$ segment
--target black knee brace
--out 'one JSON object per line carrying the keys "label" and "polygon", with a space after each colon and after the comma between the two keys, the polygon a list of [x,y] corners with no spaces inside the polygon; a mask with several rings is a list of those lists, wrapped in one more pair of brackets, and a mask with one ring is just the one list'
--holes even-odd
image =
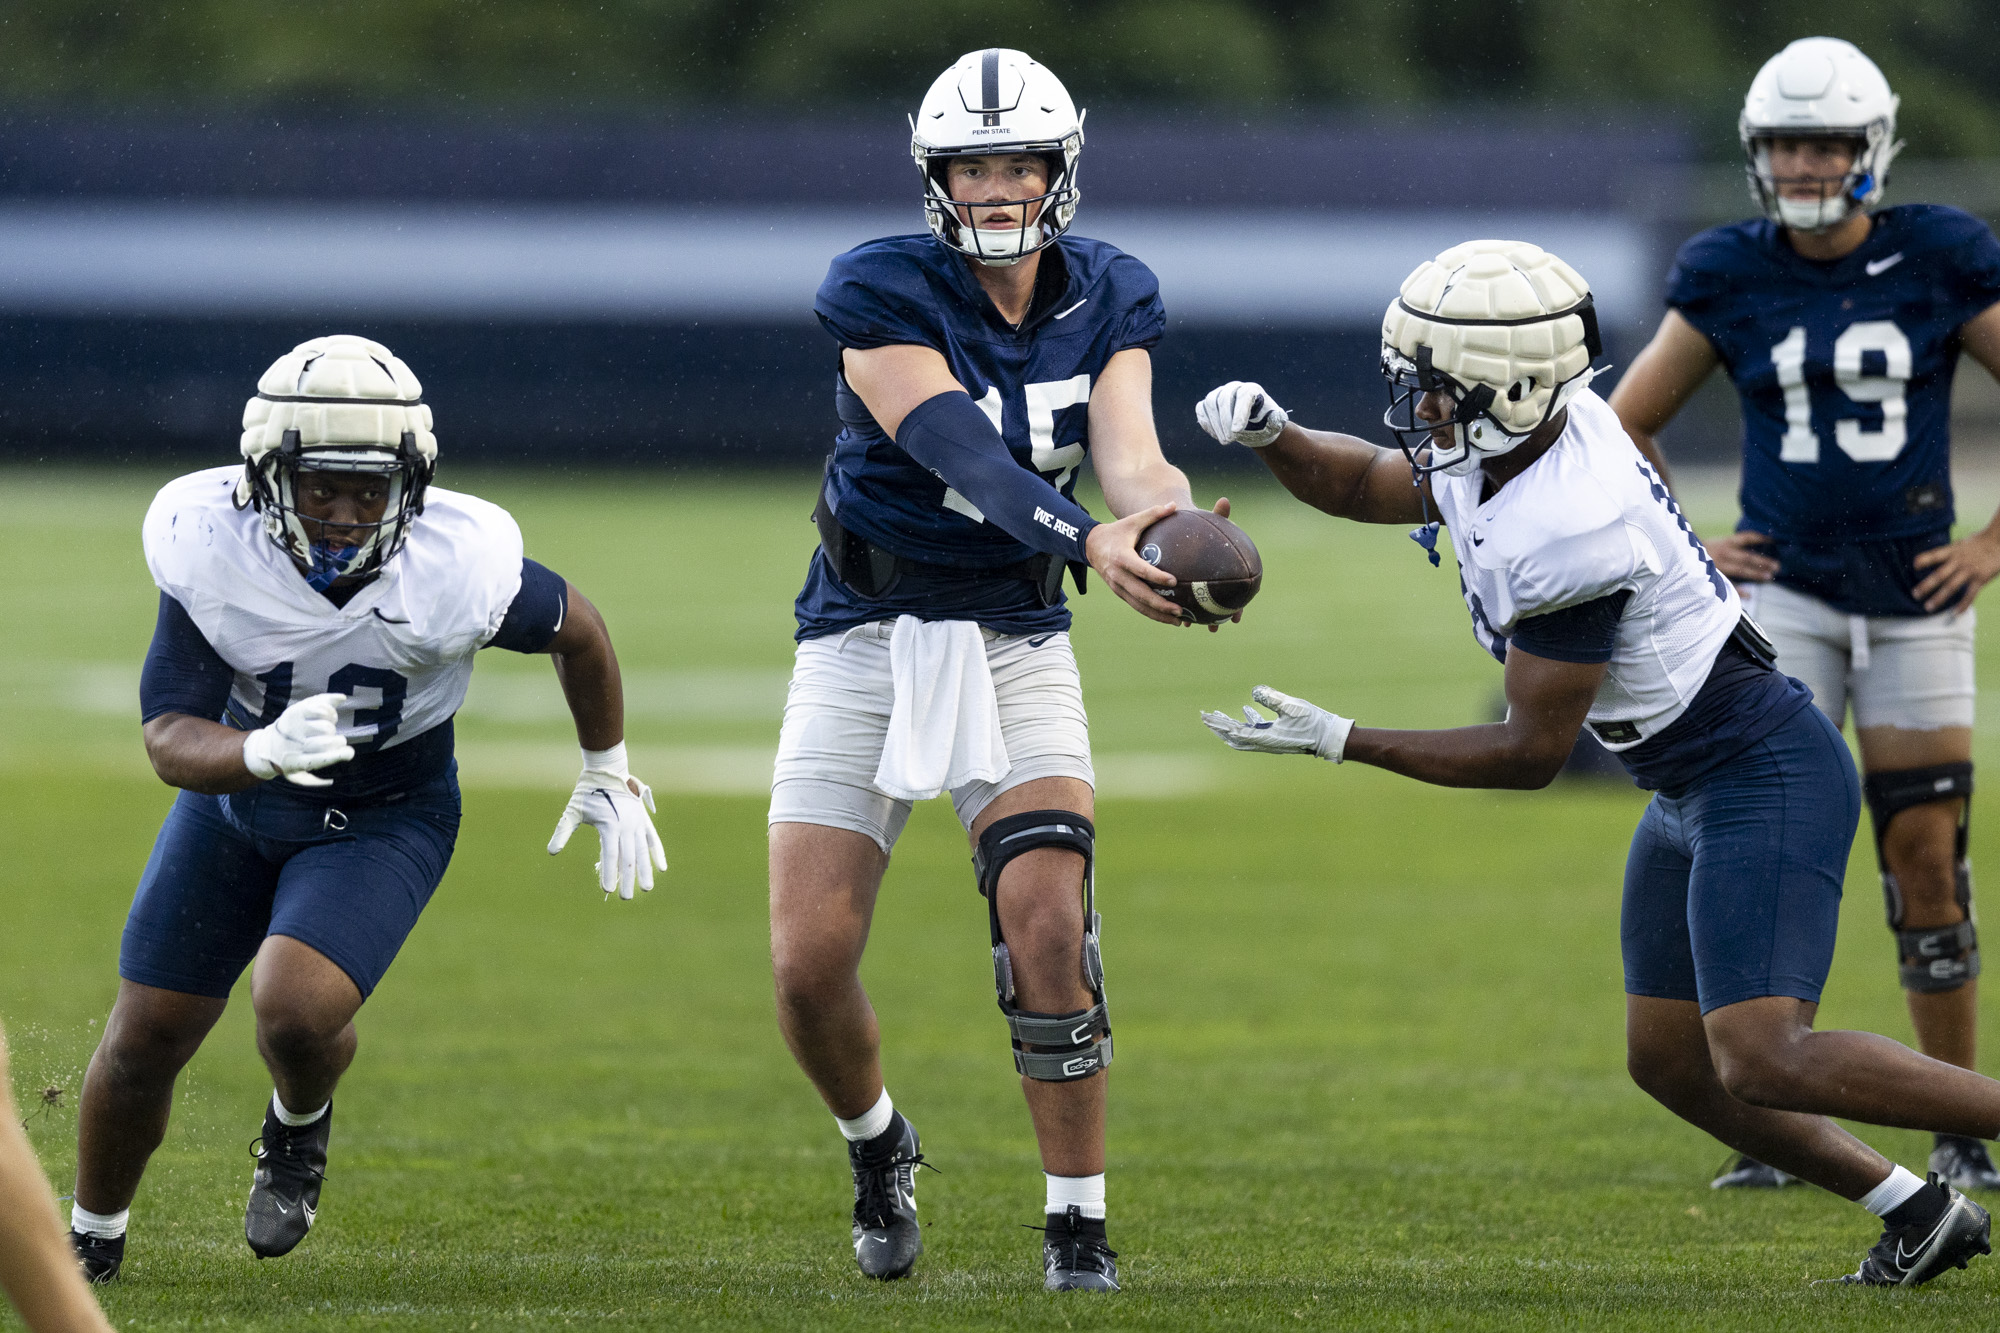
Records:
{"label": "black knee brace", "polygon": [[[1921,994],[1953,991],[1980,975],[1981,968],[1972,903],[1972,877],[1967,853],[1973,766],[1969,761],[1871,774],[1864,780],[1863,791],[1870,810],[1883,884],[1888,925],[1897,938],[1901,984],[1907,989]],[[1901,891],[1881,849],[1887,829],[1897,813],[1913,806],[1955,797],[1964,802],[1955,837],[1954,865],[1955,895],[1966,920],[1954,925],[1922,929],[1904,929],[1905,910]]]}
{"label": "black knee brace", "polygon": [[[973,858],[979,892],[987,901],[998,1004],[1009,1026],[1016,1070],[1040,1081],[1065,1082],[1089,1077],[1112,1062],[1112,1048],[1099,941],[1100,919],[1094,908],[1094,828],[1090,820],[1067,810],[1041,810],[998,819],[981,834]],[[1017,1009],[1010,954],[1003,937],[997,906],[997,891],[1002,870],[1015,856],[1040,847],[1059,847],[1077,852],[1085,859],[1082,889],[1085,926],[1081,957],[1082,977],[1094,1000],[1091,1008],[1062,1014],[1039,1013]]]}

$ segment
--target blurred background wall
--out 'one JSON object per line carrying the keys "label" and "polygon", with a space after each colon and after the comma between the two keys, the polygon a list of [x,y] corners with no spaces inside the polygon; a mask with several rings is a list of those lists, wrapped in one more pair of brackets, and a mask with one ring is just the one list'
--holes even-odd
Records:
{"label": "blurred background wall", "polygon": [[[306,6],[207,0],[139,11],[80,0],[14,0],[0,25],[0,450],[23,457],[228,457],[243,399],[263,365],[301,339],[335,329],[379,337],[416,367],[455,459],[778,464],[817,458],[829,440],[833,345],[812,319],[810,300],[830,256],[864,239],[923,227],[904,118],[937,72],[964,49],[1016,44],[1051,65],[1089,112],[1077,231],[1130,249],[1158,272],[1172,324],[1156,356],[1158,409],[1169,446],[1191,439],[1191,403],[1220,379],[1259,377],[1305,419],[1360,429],[1380,414],[1374,333],[1382,306],[1416,261],[1475,234],[1529,238],[1576,263],[1597,289],[1612,361],[1626,363],[1658,320],[1660,282],[1675,246],[1695,228],[1747,212],[1733,129],[1743,90],[1757,65],[1793,37],[1826,31],[1861,43],[1901,92],[1908,150],[1890,194],[2000,212],[1999,33],[1980,4],[1921,0],[1897,6],[1516,0],[1262,5],[1213,0],[972,6],[887,0],[609,0],[599,4],[354,0]],[[1725,459],[1735,444],[1734,403],[1715,385],[1668,441],[1679,457]]]}

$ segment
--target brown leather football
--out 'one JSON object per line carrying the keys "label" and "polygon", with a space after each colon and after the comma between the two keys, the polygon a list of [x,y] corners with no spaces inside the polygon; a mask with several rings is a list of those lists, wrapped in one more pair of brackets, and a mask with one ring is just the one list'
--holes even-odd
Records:
{"label": "brown leather football", "polygon": [[1148,527],[1139,538],[1138,554],[1148,562],[1176,576],[1178,583],[1173,589],[1160,591],[1181,607],[1184,618],[1200,625],[1228,620],[1253,598],[1261,585],[1262,571],[1260,555],[1246,534],[1227,519],[1203,509],[1181,509]]}

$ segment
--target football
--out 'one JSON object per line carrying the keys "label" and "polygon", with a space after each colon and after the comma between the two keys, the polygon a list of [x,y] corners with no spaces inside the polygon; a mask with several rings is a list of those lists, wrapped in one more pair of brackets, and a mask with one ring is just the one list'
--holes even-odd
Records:
{"label": "football", "polygon": [[1144,560],[1176,576],[1178,584],[1162,592],[1181,607],[1185,620],[1208,625],[1230,619],[1255,596],[1261,584],[1262,572],[1260,554],[1246,534],[1227,519],[1204,509],[1182,509],[1147,527],[1140,537],[1138,551]]}

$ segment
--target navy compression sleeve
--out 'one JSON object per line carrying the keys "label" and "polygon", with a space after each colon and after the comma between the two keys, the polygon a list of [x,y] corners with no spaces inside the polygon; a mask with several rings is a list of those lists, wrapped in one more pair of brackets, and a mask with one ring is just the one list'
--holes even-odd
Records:
{"label": "navy compression sleeve", "polygon": [[1068,561],[1085,562],[1084,541],[1098,522],[1041,476],[1019,465],[984,411],[961,389],[933,395],[907,414],[897,431],[896,444],[982,511],[986,519],[1026,545]]}
{"label": "navy compression sleeve", "polygon": [[143,723],[170,712],[212,720],[220,720],[225,712],[234,675],[233,669],[223,660],[177,600],[162,591],[155,633],[143,666],[139,685]]}

